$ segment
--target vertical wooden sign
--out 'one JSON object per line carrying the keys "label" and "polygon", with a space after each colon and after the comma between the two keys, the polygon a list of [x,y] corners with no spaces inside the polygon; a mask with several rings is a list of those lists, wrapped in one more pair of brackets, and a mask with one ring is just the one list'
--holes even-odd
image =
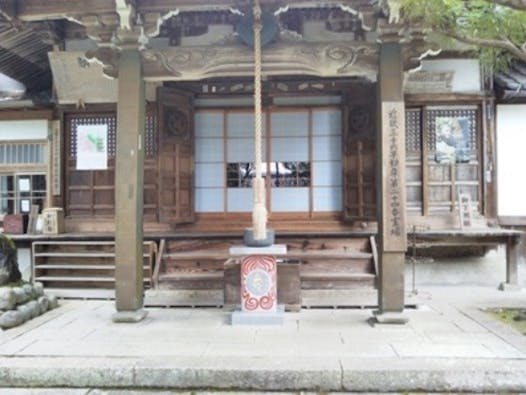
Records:
{"label": "vertical wooden sign", "polygon": [[51,121],[51,176],[51,191],[53,196],[61,195],[61,140],[60,121]]}
{"label": "vertical wooden sign", "polygon": [[406,197],[405,188],[405,111],[404,102],[398,101],[383,101],[382,106],[382,137],[381,141],[382,147],[382,190],[383,194],[382,205],[383,209],[382,222],[384,232],[383,251],[405,251],[407,242],[406,238],[405,201]]}
{"label": "vertical wooden sign", "polygon": [[459,215],[460,219],[460,225],[461,229],[468,228],[472,226],[472,213],[471,196],[466,193],[459,193],[458,198]]}

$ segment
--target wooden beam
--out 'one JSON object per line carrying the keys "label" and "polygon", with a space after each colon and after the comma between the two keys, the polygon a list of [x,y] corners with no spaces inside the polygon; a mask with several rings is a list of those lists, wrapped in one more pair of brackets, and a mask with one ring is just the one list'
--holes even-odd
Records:
{"label": "wooden beam", "polygon": [[[139,12],[160,12],[177,9],[184,11],[192,10],[196,11],[201,10],[222,10],[232,8],[239,8],[242,3],[238,0],[222,0],[218,1],[202,0],[136,0],[137,8]],[[342,5],[355,9],[371,9],[370,0],[358,0],[336,1],[324,0],[326,1],[295,1],[288,4],[291,8],[307,8],[330,7],[339,7]],[[260,0],[260,4],[264,7],[268,7],[275,9],[283,5],[283,1],[271,0]]]}
{"label": "wooden beam", "polygon": [[92,14],[101,14],[115,12],[115,0],[48,0],[44,1],[40,0],[18,0],[17,18],[23,21],[34,21],[50,19],[61,19],[67,16],[75,17],[81,15]]}
{"label": "wooden beam", "polygon": [[[24,21],[32,21],[48,19],[60,19],[66,15],[74,17],[81,15],[115,12],[115,0],[17,0],[17,17]],[[239,7],[240,2],[236,0],[222,0],[218,1],[202,0],[134,0],[139,13],[159,13],[163,14],[173,10],[188,11],[206,11],[223,10]],[[289,6],[296,8],[339,7],[340,4],[353,9],[371,9],[370,2],[366,0],[348,0],[346,1],[300,1],[294,2]],[[261,5],[277,9],[283,3],[275,0],[261,0]],[[10,0],[2,0],[9,4]]]}
{"label": "wooden beam", "polygon": [[462,102],[470,103],[477,102],[483,99],[491,98],[493,96],[483,93],[466,94],[464,93],[440,93],[436,94],[431,93],[427,94],[405,94],[405,100],[408,105],[426,104],[430,102],[439,103]]}
{"label": "wooden beam", "polygon": [[20,110],[15,110],[9,109],[4,111],[0,111],[0,120],[25,120],[40,119],[53,120],[53,110],[28,110],[24,109]]}

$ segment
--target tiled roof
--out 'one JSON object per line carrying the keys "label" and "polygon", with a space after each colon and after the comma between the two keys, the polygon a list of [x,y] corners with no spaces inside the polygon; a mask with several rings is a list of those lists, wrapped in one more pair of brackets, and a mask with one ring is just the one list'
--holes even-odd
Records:
{"label": "tiled roof", "polygon": [[526,63],[514,62],[508,70],[504,72],[500,72],[495,75],[495,89],[499,100],[507,102],[526,102]]}
{"label": "tiled roof", "polygon": [[7,20],[0,13],[0,72],[24,84],[29,94],[50,90],[52,81],[47,52],[51,50],[51,46],[43,42],[40,35],[36,32],[30,24],[16,25]]}

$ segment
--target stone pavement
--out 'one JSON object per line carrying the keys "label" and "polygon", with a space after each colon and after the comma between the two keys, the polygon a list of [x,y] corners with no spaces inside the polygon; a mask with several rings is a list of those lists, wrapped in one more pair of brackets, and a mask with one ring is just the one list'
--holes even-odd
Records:
{"label": "stone pavement", "polygon": [[[405,302],[417,307],[405,310],[410,320],[407,325],[371,326],[367,321],[372,315],[371,309],[305,309],[297,313],[286,313],[283,327],[229,326],[230,312],[221,309],[149,308],[146,320],[136,324],[113,324],[114,303],[109,301],[62,301],[61,307],[18,327],[0,333],[0,394],[24,394],[31,393],[114,394],[128,389],[143,390],[161,390],[312,391],[348,391],[393,392],[416,391],[439,392],[526,392],[526,337],[487,316],[479,307],[526,307],[526,292],[500,292],[493,287],[443,286],[420,288],[417,295],[408,294]],[[12,387],[37,387],[49,390],[17,390]],[[59,387],[76,388],[64,392],[54,389]]]}

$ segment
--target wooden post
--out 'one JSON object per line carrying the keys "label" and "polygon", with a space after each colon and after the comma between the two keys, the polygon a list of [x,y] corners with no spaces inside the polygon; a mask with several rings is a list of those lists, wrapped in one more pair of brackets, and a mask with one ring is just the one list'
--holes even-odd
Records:
{"label": "wooden post", "polygon": [[119,65],[118,99],[117,112],[117,130],[115,188],[115,195],[116,255],[115,259],[116,303],[117,313],[112,317],[115,322],[136,322],[142,320],[146,314],[143,308],[143,201],[145,104],[140,52],[136,49],[125,49],[120,52]]}
{"label": "wooden post", "polygon": [[519,283],[518,274],[518,264],[520,257],[519,244],[520,246],[520,236],[518,235],[513,236],[509,235],[506,244],[506,282],[500,284],[499,289],[505,291],[519,291],[522,289]]}
{"label": "wooden post", "polygon": [[408,321],[402,314],[404,307],[404,284],[405,252],[407,247],[406,224],[405,158],[405,110],[402,86],[403,82],[403,64],[402,49],[396,33],[391,39],[384,39],[380,47],[380,58],[378,82],[379,118],[379,127],[377,131],[378,183],[379,265],[379,289],[378,298],[379,310],[375,313],[376,323],[404,323]]}

